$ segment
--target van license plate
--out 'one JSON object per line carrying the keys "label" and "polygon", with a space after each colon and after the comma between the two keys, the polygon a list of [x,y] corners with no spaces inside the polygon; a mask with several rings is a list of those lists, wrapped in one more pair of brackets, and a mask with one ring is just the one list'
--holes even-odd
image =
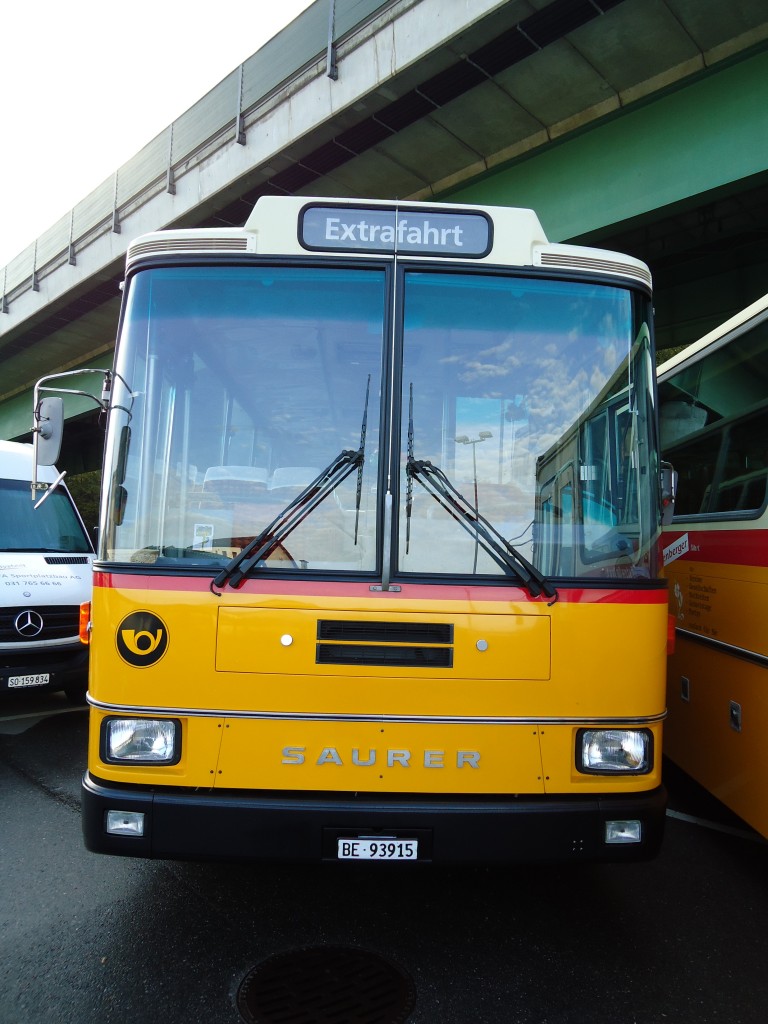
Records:
{"label": "van license plate", "polygon": [[19,688],[41,686],[48,685],[50,681],[50,674],[46,673],[44,674],[32,674],[17,676],[10,676],[7,682],[8,688]]}
{"label": "van license plate", "polygon": [[392,837],[361,837],[357,838],[338,838],[337,843],[337,859],[382,860],[397,861],[418,859],[418,841],[414,839],[399,839]]}

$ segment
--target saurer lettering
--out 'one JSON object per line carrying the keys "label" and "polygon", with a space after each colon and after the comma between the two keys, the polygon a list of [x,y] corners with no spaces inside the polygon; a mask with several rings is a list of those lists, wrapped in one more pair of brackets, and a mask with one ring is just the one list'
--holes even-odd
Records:
{"label": "saurer lettering", "polygon": [[282,749],[282,764],[287,765],[303,765],[307,763],[323,766],[327,765],[344,766],[369,767],[377,764],[391,768],[397,767],[408,768],[417,765],[432,769],[439,769],[449,767],[479,769],[481,755],[479,751],[471,750],[448,751],[440,749],[428,749],[415,753],[407,749],[389,748],[385,750],[352,748],[350,752],[342,755],[336,747],[331,746],[323,747],[316,756],[307,752],[307,748],[302,746],[289,746]]}

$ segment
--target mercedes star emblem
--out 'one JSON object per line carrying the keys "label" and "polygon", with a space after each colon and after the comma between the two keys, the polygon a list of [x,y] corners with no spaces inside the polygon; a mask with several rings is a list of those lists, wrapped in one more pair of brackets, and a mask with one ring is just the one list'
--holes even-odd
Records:
{"label": "mercedes star emblem", "polygon": [[26,638],[33,638],[39,636],[43,629],[44,624],[42,616],[38,612],[31,610],[25,610],[17,615],[14,621],[14,625],[17,633]]}

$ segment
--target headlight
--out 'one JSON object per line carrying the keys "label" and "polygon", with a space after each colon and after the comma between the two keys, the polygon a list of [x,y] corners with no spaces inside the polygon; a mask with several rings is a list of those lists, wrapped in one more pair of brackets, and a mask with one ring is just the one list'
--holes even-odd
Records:
{"label": "headlight", "polygon": [[623,729],[578,729],[576,745],[576,762],[578,771],[590,774],[645,774],[650,772],[652,767],[652,734],[649,730]]}
{"label": "headlight", "polygon": [[170,765],[178,763],[180,756],[181,722],[175,719],[123,718],[111,717],[104,720],[102,727],[101,758],[105,763],[150,765],[157,764]]}

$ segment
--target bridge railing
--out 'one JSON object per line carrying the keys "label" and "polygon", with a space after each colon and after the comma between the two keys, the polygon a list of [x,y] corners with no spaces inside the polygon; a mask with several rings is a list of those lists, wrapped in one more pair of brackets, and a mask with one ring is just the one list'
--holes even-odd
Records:
{"label": "bridge railing", "polygon": [[[100,237],[109,232],[120,233],[122,217],[140,207],[162,192],[175,193],[176,181],[219,148],[245,141],[244,128],[262,106],[320,59],[329,62],[336,43],[352,33],[382,9],[393,5],[397,0],[317,0],[296,19],[226,77],[34,241],[0,270],[0,312],[9,312],[11,303],[27,290],[38,290],[41,279],[68,264],[76,265],[79,254]],[[329,66],[330,77],[336,77]]]}

